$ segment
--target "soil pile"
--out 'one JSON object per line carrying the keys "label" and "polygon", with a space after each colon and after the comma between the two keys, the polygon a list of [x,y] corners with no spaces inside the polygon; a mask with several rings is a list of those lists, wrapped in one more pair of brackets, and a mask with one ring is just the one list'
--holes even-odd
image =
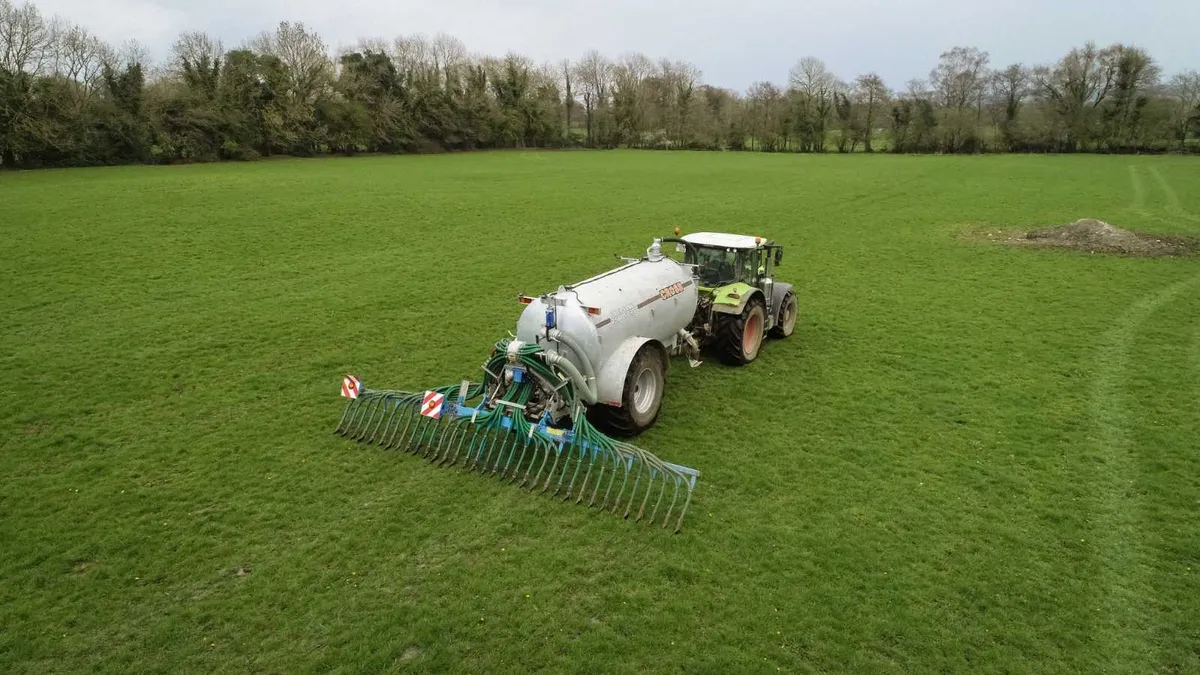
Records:
{"label": "soil pile", "polygon": [[1167,237],[1148,235],[1121,229],[1103,221],[1092,219],[1083,219],[1067,225],[1048,227],[1003,238],[1010,244],[1060,247],[1090,252],[1118,254],[1143,257],[1179,256],[1200,253],[1200,241],[1177,237]]}

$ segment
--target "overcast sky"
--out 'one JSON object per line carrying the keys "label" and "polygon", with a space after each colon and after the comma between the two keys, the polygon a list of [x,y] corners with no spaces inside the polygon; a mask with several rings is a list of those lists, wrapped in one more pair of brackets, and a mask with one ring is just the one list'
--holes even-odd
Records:
{"label": "overcast sky", "polygon": [[843,79],[873,70],[882,74],[890,87],[901,88],[912,77],[926,77],[941,52],[956,45],[976,46],[992,54],[992,65],[1049,62],[1090,39],[1104,45],[1118,41],[1147,48],[1169,74],[1187,68],[1200,68],[1200,0],[852,0],[844,4],[823,0],[470,0],[156,0],[34,0],[45,15],[57,14],[81,23],[114,45],[133,37],[149,47],[158,60],[181,31],[201,29],[222,39],[228,49],[283,20],[301,21],[321,34],[331,51],[365,37],[386,37],[444,31],[461,39],[471,51],[499,55],[512,50],[540,61],[574,57],[593,47],[612,57],[628,50],[695,63],[707,83],[742,90],[758,79],[784,84],[790,67],[803,55],[819,56]]}

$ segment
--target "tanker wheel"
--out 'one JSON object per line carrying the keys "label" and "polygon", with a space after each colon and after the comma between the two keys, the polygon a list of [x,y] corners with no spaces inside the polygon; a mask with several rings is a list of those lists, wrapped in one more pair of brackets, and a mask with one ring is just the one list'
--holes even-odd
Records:
{"label": "tanker wheel", "polygon": [[659,349],[652,343],[646,343],[636,354],[627,372],[622,393],[621,407],[603,405],[595,406],[592,410],[594,420],[603,430],[622,436],[634,436],[653,425],[659,414],[664,390],[666,365]]}
{"label": "tanker wheel", "polygon": [[771,329],[770,336],[778,338],[785,338],[790,336],[794,331],[798,313],[798,301],[793,291],[789,290],[785,295],[782,301],[776,326]]}
{"label": "tanker wheel", "polygon": [[764,338],[765,310],[762,299],[757,296],[748,301],[740,315],[725,315],[718,328],[716,346],[722,360],[731,365],[744,365],[756,359]]}

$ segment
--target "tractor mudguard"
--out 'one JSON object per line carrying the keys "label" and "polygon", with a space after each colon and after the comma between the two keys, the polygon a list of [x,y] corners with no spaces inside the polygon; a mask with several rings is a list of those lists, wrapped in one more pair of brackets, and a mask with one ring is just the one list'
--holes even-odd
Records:
{"label": "tractor mudguard", "polygon": [[627,339],[612,353],[597,375],[598,404],[621,407],[625,381],[631,363],[638,352],[646,343],[653,343],[662,353],[664,365],[669,365],[668,355],[664,346],[652,338],[635,336]]}
{"label": "tractor mudguard", "polygon": [[744,283],[738,282],[717,289],[712,302],[712,312],[740,315],[749,299],[756,295],[761,298],[763,294],[761,290]]}
{"label": "tractor mudguard", "polygon": [[772,321],[772,325],[778,324],[779,320],[779,313],[781,309],[784,298],[787,292],[793,290],[793,284],[776,281],[773,286],[772,299],[771,306],[773,314]]}

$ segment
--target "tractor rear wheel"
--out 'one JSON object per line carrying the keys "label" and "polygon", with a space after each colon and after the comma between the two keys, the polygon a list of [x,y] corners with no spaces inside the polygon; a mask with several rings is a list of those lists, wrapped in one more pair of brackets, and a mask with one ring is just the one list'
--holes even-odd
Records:
{"label": "tractor rear wheel", "polygon": [[798,304],[796,296],[793,291],[789,290],[785,294],[778,312],[778,321],[771,331],[770,336],[778,338],[785,338],[790,336],[794,331],[798,313]]}
{"label": "tractor rear wheel", "polygon": [[722,360],[732,365],[744,365],[756,359],[763,341],[765,322],[765,308],[762,299],[756,296],[748,301],[740,315],[724,315],[718,327],[716,346]]}
{"label": "tractor rear wheel", "polygon": [[636,354],[627,372],[622,393],[621,407],[602,405],[592,408],[595,423],[604,430],[620,436],[634,436],[653,425],[658,418],[665,386],[666,365],[660,349],[652,342],[647,342]]}

